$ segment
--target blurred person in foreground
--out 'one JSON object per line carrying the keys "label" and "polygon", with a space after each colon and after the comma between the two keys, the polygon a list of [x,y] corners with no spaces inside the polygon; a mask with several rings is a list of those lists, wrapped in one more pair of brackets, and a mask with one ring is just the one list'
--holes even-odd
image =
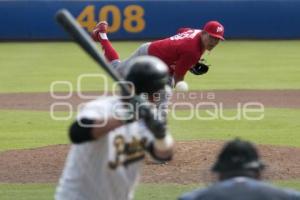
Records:
{"label": "blurred person in foreground", "polygon": [[220,153],[216,162],[212,167],[212,171],[217,174],[218,182],[211,186],[203,189],[199,189],[182,195],[178,200],[300,200],[300,193],[292,190],[278,188],[262,181],[261,179],[262,173],[266,165],[261,161],[255,146],[249,142],[238,139],[234,140],[229,142],[225,145]]}
{"label": "blurred person in foreground", "polygon": [[[56,190],[55,199],[58,200],[129,200],[133,199],[136,186],[138,185],[144,163],[145,156],[148,155],[158,161],[168,161],[172,159],[173,153],[173,138],[167,128],[167,122],[158,118],[157,109],[152,105],[153,97],[157,91],[165,88],[169,77],[167,67],[164,63],[157,58],[149,56],[142,56],[132,60],[129,64],[129,69],[128,74],[124,77],[126,81],[131,83],[129,89],[133,93],[130,95],[121,91],[121,95],[108,96],[104,96],[86,103],[79,112],[76,118],[72,123],[69,130],[69,134],[72,144],[66,162],[65,166]],[[148,93],[148,99],[143,99],[141,94]]]}

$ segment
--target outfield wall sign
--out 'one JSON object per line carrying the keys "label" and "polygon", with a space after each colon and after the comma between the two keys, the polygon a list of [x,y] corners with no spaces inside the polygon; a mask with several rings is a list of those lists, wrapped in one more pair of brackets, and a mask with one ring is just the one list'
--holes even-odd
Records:
{"label": "outfield wall sign", "polygon": [[76,17],[78,21],[87,31],[91,31],[98,21],[105,20],[109,22],[109,35],[110,39],[126,40],[162,38],[174,34],[178,28],[183,27],[201,28],[208,20],[219,20],[225,27],[225,37],[237,39],[241,38],[254,39],[300,39],[300,1],[296,0],[262,0],[258,1],[248,0],[170,0],[152,1],[148,0],[142,1],[98,1],[58,0],[54,1],[44,0],[31,0],[23,1],[5,0],[0,2],[0,22],[1,26],[0,37],[1,40],[28,40],[64,40],[68,38],[66,34],[56,23],[54,19],[54,15],[60,8],[66,8]]}

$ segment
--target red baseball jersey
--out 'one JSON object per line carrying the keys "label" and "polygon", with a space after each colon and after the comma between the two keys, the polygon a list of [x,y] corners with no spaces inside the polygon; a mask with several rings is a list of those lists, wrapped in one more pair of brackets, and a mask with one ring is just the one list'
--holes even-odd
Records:
{"label": "red baseball jersey", "polygon": [[168,38],[152,42],[149,47],[148,51],[149,55],[155,56],[159,58],[167,64],[169,68],[170,74],[175,74],[180,77],[183,77],[190,68],[199,61],[201,57],[205,50],[201,43],[201,30],[195,29],[183,28],[178,30],[178,34]]}

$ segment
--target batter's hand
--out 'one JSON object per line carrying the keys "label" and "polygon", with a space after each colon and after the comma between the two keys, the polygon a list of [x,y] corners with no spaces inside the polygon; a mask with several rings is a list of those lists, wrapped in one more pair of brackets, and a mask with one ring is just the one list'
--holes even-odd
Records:
{"label": "batter's hand", "polygon": [[130,123],[140,119],[144,117],[144,112],[143,110],[147,109],[151,109],[151,103],[144,98],[145,97],[138,95],[136,95],[132,97],[132,98],[124,100],[125,111],[129,117],[126,117],[126,120],[122,120],[126,123]]}
{"label": "batter's hand", "polygon": [[126,110],[125,112],[127,115],[123,121],[127,124],[127,123],[131,123],[139,119],[140,117],[139,111],[140,107],[144,106],[144,104],[147,104],[147,101],[143,98],[140,96],[135,95],[135,96],[129,99],[124,100],[125,102],[125,106]]}
{"label": "batter's hand", "polygon": [[158,109],[152,109],[148,107],[141,107],[140,110],[140,117],[144,120],[145,124],[147,127],[152,133],[156,139],[161,139],[165,137],[166,136],[167,126],[166,119],[162,118],[157,110]]}
{"label": "batter's hand", "polygon": [[132,109],[133,117],[125,121],[126,123],[130,123],[139,119],[143,119],[147,128],[151,131],[155,138],[160,139],[165,137],[166,133],[166,119],[163,118],[159,113],[156,107],[151,104],[151,103],[141,96],[135,96],[129,100],[129,103],[134,106],[130,106]]}

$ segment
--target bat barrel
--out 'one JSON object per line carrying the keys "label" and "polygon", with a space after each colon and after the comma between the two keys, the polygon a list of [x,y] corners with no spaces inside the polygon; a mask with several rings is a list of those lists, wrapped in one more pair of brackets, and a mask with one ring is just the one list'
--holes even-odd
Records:
{"label": "bat barrel", "polygon": [[[66,32],[68,32],[81,47],[108,73],[115,81],[119,82],[123,80],[119,75],[113,68],[99,52],[95,44],[89,35],[80,25],[68,10],[64,9],[60,9],[56,14],[55,17],[57,22],[64,28]],[[128,86],[124,84],[121,83],[119,84],[121,88],[125,93],[130,94],[130,92]]]}

